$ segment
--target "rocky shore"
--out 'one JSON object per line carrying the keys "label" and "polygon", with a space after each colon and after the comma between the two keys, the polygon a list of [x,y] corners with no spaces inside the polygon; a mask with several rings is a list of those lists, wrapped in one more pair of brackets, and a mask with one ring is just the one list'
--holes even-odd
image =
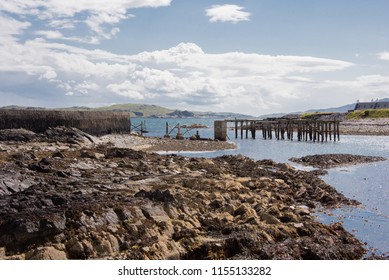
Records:
{"label": "rocky shore", "polygon": [[[126,141],[124,136],[96,138],[73,129],[55,128],[39,136],[26,132],[15,132],[12,139],[10,131],[0,133],[0,243],[0,259],[361,259],[366,251],[362,243],[344,229],[341,224],[322,225],[311,214],[315,207],[338,207],[342,205],[360,205],[357,201],[345,197],[312,173],[298,170],[286,164],[279,164],[270,160],[256,161],[243,156],[224,156],[212,159],[182,157],[175,155],[160,155],[139,150],[151,148],[152,144],[147,144],[138,138]],[[125,142],[132,141],[132,146]]]}

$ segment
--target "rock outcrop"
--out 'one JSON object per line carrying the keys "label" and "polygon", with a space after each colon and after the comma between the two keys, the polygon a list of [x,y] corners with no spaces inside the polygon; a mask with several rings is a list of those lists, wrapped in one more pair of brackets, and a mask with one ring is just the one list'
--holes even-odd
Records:
{"label": "rock outcrop", "polygon": [[387,160],[387,158],[376,156],[353,155],[351,154],[322,154],[320,155],[310,155],[299,158],[290,158],[289,160],[303,165],[326,169],[331,168],[342,166],[352,165],[364,163],[368,163]]}
{"label": "rock outcrop", "polygon": [[363,245],[340,224],[324,225],[316,221],[311,213],[316,206],[337,207],[342,204],[359,205],[356,201],[347,198],[313,174],[295,169],[287,164],[278,164],[270,160],[258,161],[242,156],[224,156],[212,159],[192,158],[173,155],[165,156],[109,146],[83,146],[57,140],[55,145],[46,146],[37,142],[33,146],[3,142],[0,152],[0,258],[7,259],[360,259],[365,251]]}

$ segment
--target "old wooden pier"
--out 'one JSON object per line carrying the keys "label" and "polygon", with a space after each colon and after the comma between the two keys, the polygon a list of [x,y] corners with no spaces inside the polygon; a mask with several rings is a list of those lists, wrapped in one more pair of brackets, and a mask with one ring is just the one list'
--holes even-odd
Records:
{"label": "old wooden pier", "polygon": [[286,139],[293,140],[295,136],[298,141],[311,141],[315,142],[334,141],[340,141],[340,132],[339,125],[340,121],[325,121],[296,119],[260,120],[238,119],[233,120],[215,121],[215,139],[226,141],[227,137],[227,129],[228,123],[234,123],[235,138],[239,138],[239,133],[241,139],[245,138],[249,138],[249,134],[251,134],[251,138],[256,139],[256,132],[260,130],[262,133],[262,139],[273,139],[282,140]]}

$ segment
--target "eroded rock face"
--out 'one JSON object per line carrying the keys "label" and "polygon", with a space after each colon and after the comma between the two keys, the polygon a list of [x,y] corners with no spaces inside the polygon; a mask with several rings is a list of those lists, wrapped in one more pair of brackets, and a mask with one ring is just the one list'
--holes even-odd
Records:
{"label": "eroded rock face", "polygon": [[309,214],[315,206],[336,207],[342,204],[355,205],[359,203],[347,198],[313,174],[297,170],[286,164],[278,164],[269,160],[257,162],[244,156],[225,156],[213,159],[190,158],[172,155],[165,156],[103,146],[64,148],[65,143],[60,143],[57,150],[36,150],[32,156],[19,156],[28,152],[23,147],[3,149],[0,154],[0,258],[53,259],[91,259],[95,258],[112,259],[360,259],[365,252],[363,245],[350,234],[339,224],[328,226],[319,223]]}

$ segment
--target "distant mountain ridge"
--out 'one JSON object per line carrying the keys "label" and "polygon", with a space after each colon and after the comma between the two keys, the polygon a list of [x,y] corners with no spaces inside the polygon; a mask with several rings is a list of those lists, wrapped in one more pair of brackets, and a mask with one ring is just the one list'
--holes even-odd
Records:
{"label": "distant mountain ridge", "polygon": [[312,109],[302,112],[303,113],[312,113],[316,112],[325,113],[333,112],[344,113],[350,111],[348,110],[353,110],[355,107],[356,103],[351,103],[353,104],[348,104],[343,106],[337,107],[328,108],[324,109]]}
{"label": "distant mountain ridge", "polygon": [[[331,108],[323,109],[311,109],[307,111],[303,112],[304,113],[323,112],[321,113],[332,112],[344,113],[349,111],[350,110],[354,110],[356,103],[351,103],[353,104],[348,104],[343,106]],[[372,102],[389,102],[389,98],[384,98],[382,99],[372,100]],[[368,100],[367,102],[369,102]]]}
{"label": "distant mountain ridge", "polygon": [[[351,103],[353,104],[349,104],[338,107],[327,108],[317,109],[310,109],[306,111],[301,112],[283,113],[279,113],[269,114],[258,116],[262,119],[267,118],[276,118],[281,117],[287,115],[300,115],[306,113],[332,113],[330,112],[337,113],[346,113],[350,110],[354,110],[356,103]],[[375,100],[372,102],[389,102],[389,98],[384,98],[382,99]]]}

